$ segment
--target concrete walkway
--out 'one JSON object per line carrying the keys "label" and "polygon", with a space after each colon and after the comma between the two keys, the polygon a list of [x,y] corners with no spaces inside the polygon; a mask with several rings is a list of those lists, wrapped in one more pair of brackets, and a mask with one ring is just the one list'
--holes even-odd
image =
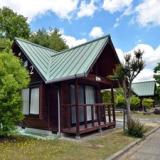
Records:
{"label": "concrete walkway", "polygon": [[158,129],[158,130],[146,138],[143,142],[136,146],[126,153],[120,158],[118,159],[121,160],[160,160],[160,129]]}

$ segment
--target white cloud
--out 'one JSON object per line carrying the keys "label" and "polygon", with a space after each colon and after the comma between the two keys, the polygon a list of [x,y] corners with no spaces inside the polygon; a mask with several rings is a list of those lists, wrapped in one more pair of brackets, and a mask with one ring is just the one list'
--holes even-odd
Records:
{"label": "white cloud", "polygon": [[122,64],[124,63],[124,52],[120,49],[117,48],[116,51],[119,59]]}
{"label": "white cloud", "polygon": [[67,35],[62,35],[62,37],[66,42],[66,43],[70,48],[84,43],[87,42],[87,39],[84,38],[80,39],[76,39],[75,37]]}
{"label": "white cloud", "polygon": [[129,51],[124,53],[121,49],[116,49],[118,55],[121,62],[123,63],[124,61],[124,56],[126,53],[130,53],[133,54],[135,50],[140,49],[143,51],[144,51],[143,58],[143,59],[145,63],[145,67],[141,72],[136,78],[135,81],[142,81],[149,80],[153,80],[153,73],[154,75],[153,71],[154,67],[160,62],[160,45],[156,48],[154,48],[151,46],[147,44],[139,44],[137,45],[133,48],[133,49]]}
{"label": "white cloud", "polygon": [[135,52],[134,51],[134,50],[141,49],[143,52],[144,50],[143,59],[145,62],[146,68],[153,68],[158,64],[156,63],[160,62],[160,46],[159,46],[156,48],[155,49],[151,46],[147,44],[139,44],[135,46],[133,50],[129,51],[131,53]]}
{"label": "white cloud", "polygon": [[135,12],[137,12],[136,20],[140,25],[145,26],[150,25],[148,24],[156,25],[160,25],[160,0],[142,0],[144,1],[135,8]]}
{"label": "white cloud", "polygon": [[103,6],[104,10],[109,11],[111,13],[118,12],[116,11],[121,11],[125,8],[130,6],[131,5],[133,0],[104,0]]}
{"label": "white cloud", "polygon": [[80,9],[78,13],[77,14],[78,17],[91,16],[94,14],[97,9],[96,4],[95,6],[94,0],[91,0],[90,3],[86,3],[86,1],[82,1],[80,5]]}
{"label": "white cloud", "polygon": [[30,21],[34,18],[47,12],[48,11],[50,11],[54,13],[61,18],[65,18],[69,19],[71,16],[71,15],[77,8],[79,0],[0,0],[0,8],[4,6],[6,6],[12,9],[20,14],[25,15],[23,16],[28,17],[29,22]]}
{"label": "white cloud", "polygon": [[142,70],[139,75],[135,78],[134,82],[140,82],[145,81],[154,80],[153,75],[153,70],[152,69],[148,69],[146,68]]}
{"label": "white cloud", "polygon": [[101,27],[97,26],[95,26],[95,28],[94,26],[89,34],[89,36],[93,38],[97,38],[103,36],[104,34],[104,33]]}

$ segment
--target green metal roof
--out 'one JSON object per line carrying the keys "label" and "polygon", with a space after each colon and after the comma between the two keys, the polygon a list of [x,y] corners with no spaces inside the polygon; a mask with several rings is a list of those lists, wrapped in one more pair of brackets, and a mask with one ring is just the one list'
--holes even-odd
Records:
{"label": "green metal roof", "polygon": [[147,81],[145,82],[141,82],[133,83],[132,85],[132,89],[135,94],[140,97],[147,96],[154,96],[155,95],[155,91],[156,83],[155,81]]}
{"label": "green metal roof", "polygon": [[16,38],[15,39],[16,44],[21,48],[26,56],[31,62],[35,68],[42,77],[46,83],[55,82],[64,80],[71,79],[78,77],[82,77],[87,76],[88,73],[91,67],[96,61],[100,55],[110,38],[110,36],[108,35],[86,43],[70,49],[65,50],[61,52],[57,52],[55,51],[41,46],[22,39]]}

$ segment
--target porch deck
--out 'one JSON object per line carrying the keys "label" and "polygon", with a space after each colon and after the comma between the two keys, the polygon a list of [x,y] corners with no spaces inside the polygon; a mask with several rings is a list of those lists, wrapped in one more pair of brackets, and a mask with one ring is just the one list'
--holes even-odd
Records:
{"label": "porch deck", "polygon": [[[106,129],[111,127],[115,127],[115,122],[106,123],[106,125],[104,122],[100,122],[100,124],[97,123],[99,122],[94,122],[94,126],[93,127],[92,123],[90,123],[86,126],[88,127],[86,129],[85,125],[80,125],[79,128],[79,134],[82,134],[90,132],[95,131],[102,129]],[[76,134],[76,125],[75,127],[67,128],[62,130],[63,134],[64,133]]]}
{"label": "porch deck", "polygon": [[[64,105],[71,111],[72,109],[70,108],[75,108],[76,110],[75,114],[76,118],[76,122],[73,126],[72,122],[72,118],[70,120],[70,121],[67,126],[62,128],[61,131],[64,133],[76,134],[78,136],[82,134],[98,130],[103,129],[112,128],[110,127],[115,127],[116,122],[115,121],[115,113],[114,106],[113,104],[109,104],[99,103],[97,104],[90,104],[76,105],[78,106],[74,105],[68,104],[70,105]],[[82,122],[80,122],[80,107],[82,112],[83,111],[84,118]],[[87,114],[87,108],[90,107],[91,111],[90,115]],[[90,121],[88,121],[88,116],[90,117]],[[72,117],[70,112],[70,116],[69,117]]]}

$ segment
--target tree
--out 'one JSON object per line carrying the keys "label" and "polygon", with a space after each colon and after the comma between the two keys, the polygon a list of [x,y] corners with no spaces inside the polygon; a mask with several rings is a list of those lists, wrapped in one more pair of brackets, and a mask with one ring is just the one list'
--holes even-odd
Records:
{"label": "tree", "polygon": [[140,98],[134,95],[132,95],[130,99],[131,106],[131,110],[134,110],[135,111],[136,109],[137,111],[140,105]]}
{"label": "tree", "polygon": [[124,58],[125,60],[124,64],[118,65],[115,70],[114,75],[110,77],[114,80],[117,80],[119,84],[119,86],[123,89],[123,93],[125,98],[126,105],[127,117],[127,122],[128,126],[129,126],[132,119],[131,114],[130,104],[131,92],[131,85],[133,81],[141,71],[144,67],[144,61],[142,59],[143,52],[140,50],[136,50],[138,51],[134,51],[134,57],[131,57],[131,54],[127,54]]}
{"label": "tree", "polygon": [[0,38],[0,51],[4,51],[9,52],[11,51],[12,41],[8,40],[10,39]]}
{"label": "tree", "polygon": [[156,96],[157,94],[156,98],[159,102],[160,96],[160,64],[159,62],[155,68],[154,69],[154,74],[155,72],[154,77],[156,81],[156,83],[159,85],[156,85]]}
{"label": "tree", "polygon": [[111,91],[104,91],[102,94],[102,96],[103,102],[107,103],[111,103]]}
{"label": "tree", "polygon": [[64,39],[63,39],[61,34],[58,29],[54,28],[56,29],[51,29],[48,31],[47,31],[43,28],[41,29],[39,29],[36,33],[32,33],[30,37],[30,41],[32,41],[32,42],[43,46],[48,48],[53,49],[57,51],[60,51],[68,48],[68,47],[65,42]]}
{"label": "tree", "polygon": [[12,40],[16,37],[26,38],[26,39],[28,38],[30,33],[30,29],[28,24],[27,22],[27,18],[26,18],[21,15],[19,15],[12,10],[6,7],[2,7],[4,8],[0,9],[0,38],[7,38],[11,40]]}
{"label": "tree", "polygon": [[18,123],[23,119],[22,108],[22,102],[21,89],[26,88],[29,82],[29,75],[25,68],[21,66],[23,65],[22,64],[19,59],[14,56],[13,54],[4,52],[0,52],[0,137],[8,136],[9,135],[14,131],[17,124]]}

